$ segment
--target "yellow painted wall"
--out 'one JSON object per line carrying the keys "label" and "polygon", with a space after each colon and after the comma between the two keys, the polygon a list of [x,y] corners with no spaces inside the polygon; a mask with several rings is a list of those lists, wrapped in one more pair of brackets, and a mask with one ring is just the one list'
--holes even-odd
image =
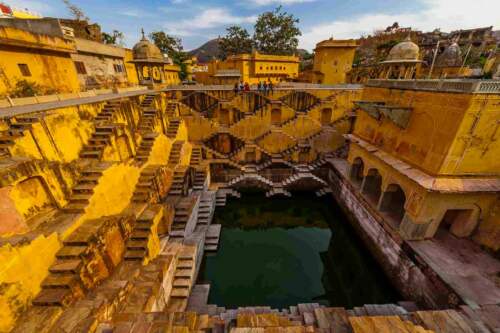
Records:
{"label": "yellow painted wall", "polygon": [[133,51],[129,49],[125,49],[125,53],[124,62],[127,75],[127,77],[129,84],[134,85],[138,85],[139,83],[136,68],[134,64],[129,62],[133,60]]}
{"label": "yellow painted wall", "polygon": [[476,175],[482,174],[500,176],[500,146],[498,143],[500,140],[500,96],[492,94],[475,94],[471,100],[470,107],[465,110],[465,114],[456,134],[452,141],[451,146],[441,168],[440,173],[445,174]]}
{"label": "yellow painted wall", "polygon": [[150,152],[146,165],[167,165],[173,141],[165,136],[164,134],[160,134],[155,140]]}
{"label": "yellow painted wall", "polygon": [[457,132],[461,125],[464,115],[469,109],[471,105],[472,95],[441,92],[433,92],[365,87],[361,100],[366,101],[385,101],[388,105],[392,105],[413,108],[407,129],[401,129],[388,119],[383,118],[380,122],[373,118],[364,111],[358,110],[354,130],[354,134],[387,152],[410,164],[419,168],[432,175],[438,174],[443,172],[442,166],[452,144],[457,138]]}
{"label": "yellow painted wall", "polygon": [[42,235],[30,242],[15,246],[7,244],[0,247],[0,261],[2,265],[0,272],[0,332],[7,332],[13,327],[15,320],[31,300],[40,290],[40,285],[43,280],[48,274],[48,269],[55,259],[55,254],[61,248],[61,243],[56,233],[46,236]]}
{"label": "yellow painted wall", "polygon": [[352,68],[353,58],[354,60],[355,47],[334,47],[328,48],[320,48],[315,50],[314,63],[313,67],[315,71],[322,73],[322,76],[314,75],[313,83],[330,84],[339,84],[346,83],[346,75]]}
{"label": "yellow painted wall", "polygon": [[[61,38],[35,34],[22,30],[9,27],[0,27],[0,82],[4,82],[0,85],[0,95],[8,95],[19,80],[25,80],[36,83],[42,86],[44,91],[41,95],[57,92],[63,93],[72,92],[77,92],[80,88],[75,67],[69,53],[74,50],[74,44]],[[18,64],[27,64],[32,76],[23,76]],[[42,48],[34,49],[29,48],[35,45]]]}

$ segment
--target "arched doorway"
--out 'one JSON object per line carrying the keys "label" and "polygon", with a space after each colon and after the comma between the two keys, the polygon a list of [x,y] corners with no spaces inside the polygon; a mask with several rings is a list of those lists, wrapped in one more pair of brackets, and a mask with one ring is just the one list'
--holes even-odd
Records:
{"label": "arched doorway", "polygon": [[350,174],[350,178],[354,185],[361,186],[363,179],[364,165],[363,161],[360,157],[356,157],[352,165]]}
{"label": "arched doorway", "polygon": [[461,238],[470,236],[475,229],[477,225],[478,221],[477,214],[474,214],[474,209],[448,209],[445,213],[442,220],[440,224],[440,229],[446,230],[450,232],[457,237],[461,237]]}
{"label": "arched doorway", "polygon": [[400,186],[396,184],[390,184],[385,191],[382,196],[379,209],[383,213],[390,223],[395,227],[399,227],[403,218],[405,214],[405,208],[406,196],[404,192]]}
{"label": "arched doorway", "polygon": [[382,178],[380,174],[377,169],[370,169],[367,175],[364,180],[363,189],[362,187],[362,192],[371,203],[375,206],[377,205],[381,194],[381,190]]}

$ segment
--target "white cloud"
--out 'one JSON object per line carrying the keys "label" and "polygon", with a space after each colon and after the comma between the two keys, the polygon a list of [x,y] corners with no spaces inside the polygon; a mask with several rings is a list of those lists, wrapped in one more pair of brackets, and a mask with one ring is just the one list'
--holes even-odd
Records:
{"label": "white cloud", "polygon": [[310,50],[314,48],[315,44],[322,40],[332,37],[340,39],[347,38],[357,38],[364,34],[369,34],[378,29],[382,29],[396,21],[403,27],[411,26],[412,28],[424,31],[431,31],[438,27],[443,31],[448,31],[493,25],[500,29],[500,1],[496,0],[420,0],[423,6],[422,10],[410,13],[392,14],[382,14],[370,13],[350,18],[317,25],[305,30],[300,38],[300,47]]}
{"label": "white cloud", "polygon": [[170,33],[175,35],[184,36],[196,35],[204,32],[203,30],[226,25],[235,24],[251,23],[256,20],[256,16],[234,16],[225,8],[209,8],[203,10],[201,13],[191,18],[178,21],[171,21],[164,24],[164,28]]}

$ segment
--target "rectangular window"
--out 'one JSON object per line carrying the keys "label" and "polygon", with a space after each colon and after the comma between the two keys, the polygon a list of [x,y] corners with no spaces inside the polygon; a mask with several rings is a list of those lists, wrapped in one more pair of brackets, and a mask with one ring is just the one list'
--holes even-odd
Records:
{"label": "rectangular window", "polygon": [[76,70],[78,74],[83,74],[83,75],[87,74],[86,68],[84,63],[80,61],[76,61],[74,62],[75,64]]}
{"label": "rectangular window", "polygon": [[22,75],[27,77],[31,76],[31,73],[27,64],[18,64],[18,66]]}
{"label": "rectangular window", "polygon": [[114,64],[114,69],[116,73],[120,73],[124,72],[124,69],[122,65],[118,64]]}

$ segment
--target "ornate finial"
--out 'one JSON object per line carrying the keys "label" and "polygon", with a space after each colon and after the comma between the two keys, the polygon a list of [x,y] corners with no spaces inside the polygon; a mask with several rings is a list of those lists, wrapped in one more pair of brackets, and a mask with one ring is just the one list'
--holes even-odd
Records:
{"label": "ornate finial", "polygon": [[145,33],[143,28],[141,28],[142,38],[143,40],[147,39],[145,37]]}
{"label": "ornate finial", "polygon": [[409,30],[408,34],[405,40],[406,41],[411,41],[411,30]]}

